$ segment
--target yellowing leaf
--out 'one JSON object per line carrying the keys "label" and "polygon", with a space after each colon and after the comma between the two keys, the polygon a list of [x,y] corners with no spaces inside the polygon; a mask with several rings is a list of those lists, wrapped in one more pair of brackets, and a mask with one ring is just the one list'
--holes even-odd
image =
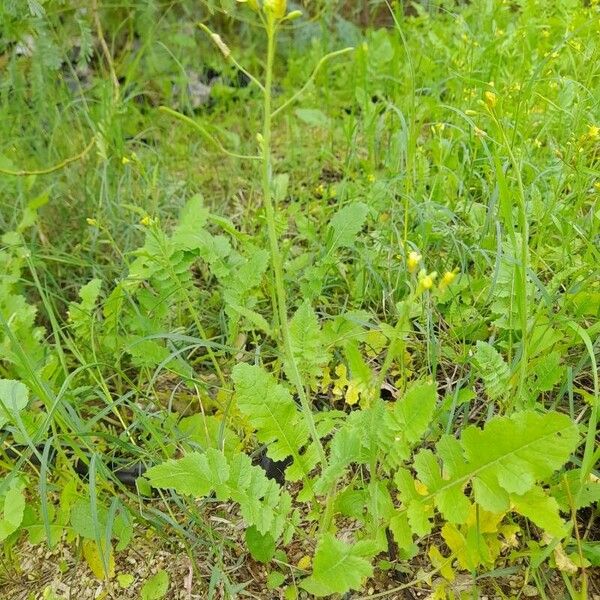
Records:
{"label": "yellowing leaf", "polygon": [[258,0],[237,0],[238,3],[246,3],[249,7],[250,9],[254,11],[258,11],[259,9]]}
{"label": "yellowing leaf", "polygon": [[503,537],[507,546],[514,548],[519,546],[519,541],[516,534],[520,532],[520,526],[513,524],[506,524],[500,526],[498,530]]}
{"label": "yellowing leaf", "polygon": [[429,495],[429,491],[426,485],[421,482],[422,481],[416,480],[415,479],[414,485],[416,490],[419,495],[423,496],[427,496]]}
{"label": "yellowing leaf", "polygon": [[337,396],[344,396],[344,390],[349,382],[347,378],[347,369],[344,364],[340,364],[335,367],[334,371],[336,376],[333,380],[334,387],[333,388],[333,394]]}
{"label": "yellowing leaf", "polygon": [[444,557],[436,546],[432,545],[429,549],[428,554],[433,566],[439,569],[440,573],[447,581],[452,582],[456,576],[454,569],[452,567],[452,561],[451,557]]}
{"label": "yellowing leaf", "polygon": [[481,533],[497,533],[499,530],[499,525],[504,517],[505,513],[494,513],[486,511],[482,509],[477,510],[476,506],[472,505],[466,524],[470,527],[477,527]]}
{"label": "yellowing leaf", "polygon": [[345,401],[349,406],[353,406],[358,402],[360,393],[359,386],[357,382],[352,379],[348,384],[348,386],[345,395]]}
{"label": "yellowing leaf", "polygon": [[556,567],[561,571],[568,574],[573,575],[578,572],[578,567],[571,559],[566,553],[562,545],[558,544],[554,550],[554,558],[556,563]]}
{"label": "yellowing leaf", "polygon": [[310,568],[312,561],[311,557],[309,555],[305,555],[298,561],[297,566],[298,568],[303,570],[307,570]]}
{"label": "yellowing leaf", "polygon": [[109,548],[108,561],[107,565],[104,564],[103,555],[95,541],[87,539],[83,541],[83,555],[90,569],[96,578],[100,580],[111,579],[115,574],[115,563],[112,548]]}

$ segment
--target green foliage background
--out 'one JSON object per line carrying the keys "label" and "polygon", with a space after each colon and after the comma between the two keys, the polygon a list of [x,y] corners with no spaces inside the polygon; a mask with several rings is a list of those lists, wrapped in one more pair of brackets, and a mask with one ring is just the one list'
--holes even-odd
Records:
{"label": "green foliage background", "polygon": [[[110,589],[115,559],[143,530],[157,532],[165,545],[180,540],[192,559],[199,546],[208,546],[208,567],[198,572],[199,594],[216,577],[228,597],[236,594],[222,559],[236,543],[210,524],[213,511],[242,534],[247,560],[265,563],[268,576],[251,584],[293,598],[302,589],[317,597],[364,589],[423,587],[439,598],[451,597],[457,574],[470,574],[472,590],[507,589],[503,574],[524,571],[524,583],[553,598],[552,575],[560,574],[560,594],[577,599],[597,591],[599,470],[597,434],[600,291],[600,7],[597,2],[562,0],[403,3],[290,2],[286,9],[305,11],[300,19],[279,22],[272,90],[262,94],[268,63],[264,27],[280,5],[265,1],[259,14],[250,2],[97,2],[8,0],[0,5],[0,473],[0,540],[9,559],[21,544],[82,544],[82,556]],[[285,461],[281,486],[264,471],[266,460]],[[273,102],[273,137],[264,141],[265,97]],[[232,54],[226,57],[198,22],[217,32]],[[281,257],[283,298],[277,284],[277,257],[269,231],[274,231]],[[147,474],[128,487],[117,474],[127,469]],[[141,595],[170,588],[166,572]],[[293,565],[291,549],[299,545],[307,558]],[[355,49],[319,63],[323,56],[350,46]]]}

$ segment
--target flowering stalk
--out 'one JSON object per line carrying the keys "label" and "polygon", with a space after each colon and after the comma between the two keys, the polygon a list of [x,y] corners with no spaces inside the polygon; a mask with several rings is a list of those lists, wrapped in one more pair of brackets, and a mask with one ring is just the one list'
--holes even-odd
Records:
{"label": "flowering stalk", "polygon": [[272,188],[271,139],[272,111],[272,84],[276,34],[279,12],[271,11],[266,11],[265,20],[267,39],[267,58],[264,88],[263,123],[261,145],[262,153],[262,187],[271,259],[275,288],[276,312],[285,355],[290,367],[290,377],[300,400],[302,411],[314,443],[317,445],[322,463],[325,464],[325,453],[317,432],[314,419],[308,397],[294,356],[288,324],[286,291],[285,293],[283,261],[276,230],[275,205]]}

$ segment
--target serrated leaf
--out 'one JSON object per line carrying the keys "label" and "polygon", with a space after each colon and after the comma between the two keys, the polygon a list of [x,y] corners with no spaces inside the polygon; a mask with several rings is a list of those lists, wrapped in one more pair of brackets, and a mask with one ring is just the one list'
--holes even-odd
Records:
{"label": "serrated leaf", "polygon": [[80,302],[78,303],[73,302],[69,304],[68,315],[73,327],[78,333],[85,332],[89,324],[92,312],[96,305],[101,288],[102,280],[95,278],[80,288],[79,292]]}
{"label": "serrated leaf", "polygon": [[581,469],[572,469],[561,475],[559,482],[552,489],[552,495],[558,503],[562,511],[566,512],[570,512],[573,507],[578,510],[589,506],[600,501],[600,481],[591,475],[584,481],[581,480]]}
{"label": "serrated leaf", "polygon": [[437,388],[435,383],[431,382],[417,382],[411,386],[400,400],[396,402],[393,411],[396,418],[401,425],[404,436],[409,443],[413,444],[419,441],[431,423],[436,404],[437,394]]}
{"label": "serrated leaf", "polygon": [[[403,480],[395,479],[403,502],[414,515],[431,500],[450,523],[465,523],[470,511],[470,502],[464,492],[467,485],[471,486],[474,499],[484,510],[495,513],[507,512],[512,507],[555,535],[561,535],[562,523],[558,517],[558,506],[536,482],[546,480],[567,461],[577,445],[578,439],[577,427],[568,416],[557,413],[540,414],[533,411],[524,411],[508,417],[494,417],[482,429],[472,426],[465,429],[460,440],[444,435],[437,444],[437,456],[429,449],[421,450],[415,457],[414,464],[419,480],[426,487],[427,495],[421,499],[409,487],[410,474],[403,473]],[[544,511],[544,516],[535,512]],[[441,458],[443,468],[438,464]]]}
{"label": "serrated leaf", "polygon": [[229,468],[225,456],[220,452],[214,449],[209,449],[204,453],[193,452],[186,454],[182,459],[171,459],[148,470],[145,475],[154,487],[175,489],[178,493],[192,495],[196,497],[204,497],[213,491],[216,487],[220,487],[229,475]]}
{"label": "serrated leaf", "polygon": [[497,400],[504,397],[510,389],[510,372],[508,366],[500,354],[488,342],[478,341],[476,345],[476,351],[474,357],[478,374],[484,382],[486,392],[489,398],[493,400]]}
{"label": "serrated leaf", "polygon": [[228,309],[233,311],[246,318],[247,321],[258,330],[263,332],[270,336],[272,335],[272,331],[271,327],[264,317],[255,311],[245,307],[230,302],[228,305]]}
{"label": "serrated leaf", "polygon": [[244,414],[255,429],[258,440],[267,444],[267,455],[278,462],[292,456],[293,462],[286,470],[286,479],[296,481],[308,475],[318,462],[318,456],[309,445],[309,435],[308,428],[289,391],[261,367],[242,363],[235,366],[232,372],[232,377],[235,385],[236,397],[239,410]]}
{"label": "serrated leaf", "polygon": [[310,126],[319,127],[328,127],[330,123],[330,119],[319,109],[299,108],[295,110],[296,116],[304,123]]}
{"label": "serrated leaf", "polygon": [[368,541],[362,541],[352,545],[339,540],[333,534],[325,533],[318,542],[313,561],[313,574],[301,582],[300,586],[314,596],[321,597],[336,593],[343,594],[352,589],[360,589],[364,579],[372,575],[373,569],[369,560],[376,551],[374,544]]}
{"label": "serrated leaf", "polygon": [[145,474],[153,487],[172,489],[179,493],[202,497],[214,492],[220,501],[233,500],[239,504],[242,515],[248,526],[255,526],[262,535],[269,531],[275,540],[282,534],[291,505],[291,497],[273,481],[268,479],[261,468],[252,464],[247,454],[237,453],[228,461],[224,454],[218,450],[210,448],[204,454],[192,452],[180,459],[172,459],[149,469]]}
{"label": "serrated leaf", "polygon": [[[289,328],[291,346],[297,368],[310,384],[321,375],[323,367],[330,361],[330,354],[326,349],[326,340],[321,330],[317,316],[309,302],[305,301],[300,306],[290,321]],[[291,372],[292,367],[286,359],[285,366],[288,379],[292,379]]]}
{"label": "serrated leaf", "polygon": [[0,541],[4,540],[18,529],[23,521],[26,505],[25,496],[23,491],[24,483],[14,480],[11,487],[7,492],[4,498],[3,507],[3,516],[0,520]]}
{"label": "serrated leaf", "polygon": [[535,377],[534,389],[538,392],[551,391],[554,387],[563,377],[564,369],[560,364],[561,354],[555,351],[547,354],[537,360],[531,372]]}
{"label": "serrated leaf", "polygon": [[329,250],[332,251],[341,247],[350,247],[354,246],[357,236],[364,226],[369,210],[368,206],[360,201],[347,205],[336,212],[329,225]]}
{"label": "serrated leaf", "polygon": [[[72,505],[68,507],[69,513],[69,520],[74,532],[82,538],[90,540],[95,540],[97,531],[103,536],[107,530],[109,514],[108,510],[102,503],[97,505],[96,515],[97,525],[95,525],[90,502],[82,499],[77,499]],[[129,542],[133,533],[132,525],[127,514],[121,511],[112,522],[112,535],[120,541],[116,548],[119,550],[125,548]]]}
{"label": "serrated leaf", "polygon": [[555,499],[547,495],[544,490],[538,487],[534,487],[524,494],[520,495],[515,494],[511,495],[511,501],[516,511],[520,514],[526,517],[545,531],[558,538],[562,538],[567,532],[564,521],[560,518],[558,504]]}
{"label": "serrated leaf", "polygon": [[397,511],[390,520],[389,527],[392,533],[394,540],[398,546],[399,549],[407,549],[413,544],[413,533],[410,525],[408,521],[408,517],[406,512],[401,512]]}
{"label": "serrated leaf", "polygon": [[[182,418],[178,425],[181,432],[191,441],[205,449],[210,448],[214,448],[223,451],[226,456],[231,457],[235,451],[240,449],[240,441],[234,431],[225,425],[222,419],[213,415],[206,415],[199,413],[190,416]],[[223,447],[220,447],[221,432],[223,437],[222,441]]]}

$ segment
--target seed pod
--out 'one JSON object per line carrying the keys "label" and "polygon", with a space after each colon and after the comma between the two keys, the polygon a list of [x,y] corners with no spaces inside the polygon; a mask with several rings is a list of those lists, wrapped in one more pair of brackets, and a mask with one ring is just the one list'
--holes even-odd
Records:
{"label": "seed pod", "polygon": [[211,33],[211,37],[216,46],[217,46],[225,58],[227,58],[230,56],[231,52],[229,48],[222,39],[220,35],[215,33]]}

